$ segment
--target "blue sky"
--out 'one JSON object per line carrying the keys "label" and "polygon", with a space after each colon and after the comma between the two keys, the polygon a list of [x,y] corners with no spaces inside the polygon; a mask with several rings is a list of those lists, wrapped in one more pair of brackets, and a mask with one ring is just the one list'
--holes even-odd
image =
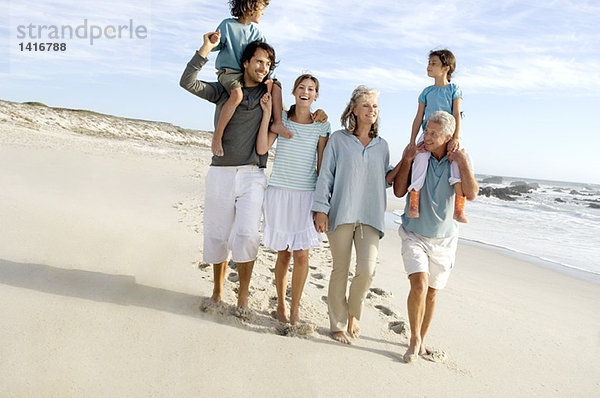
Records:
{"label": "blue sky", "polygon": [[[600,164],[594,151],[600,146],[600,128],[596,116],[600,107],[600,3],[596,0],[525,1],[509,0],[486,1],[316,0],[272,0],[259,26],[275,49],[280,62],[277,73],[284,86],[284,102],[291,103],[290,88],[296,76],[307,70],[321,79],[321,93],[316,105],[328,112],[333,129],[340,128],[339,117],[356,85],[365,84],[380,90],[380,132],[389,143],[394,163],[398,160],[408,140],[420,90],[434,82],[425,73],[428,52],[435,48],[450,48],[458,58],[454,79],[464,90],[463,138],[479,173],[595,183],[600,183]],[[212,130],[213,106],[185,92],[178,84],[182,70],[202,41],[202,34],[213,29],[230,14],[226,0],[186,1],[106,0],[102,1],[44,0],[33,2],[0,0],[0,98],[12,101],[39,101],[51,106],[87,109],[121,116],[164,121],[188,128]],[[148,28],[147,38],[97,39],[91,46],[88,39],[53,40],[68,44],[65,52],[21,52],[18,44],[41,40],[17,38],[19,25],[82,25],[86,18],[90,26],[142,25]],[[214,55],[199,76],[204,80],[215,80]]]}

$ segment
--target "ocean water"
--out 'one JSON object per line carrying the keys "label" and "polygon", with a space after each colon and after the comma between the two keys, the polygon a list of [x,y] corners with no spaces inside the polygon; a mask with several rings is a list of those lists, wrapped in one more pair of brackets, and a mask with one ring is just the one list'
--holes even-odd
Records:
{"label": "ocean water", "polygon": [[[502,183],[494,184],[487,184],[480,181],[491,176],[477,175],[481,187],[489,186],[495,188],[508,187],[513,181],[523,181],[529,184],[539,184],[540,187],[520,196],[514,196],[515,201],[508,201],[493,197],[478,196],[474,202],[467,202],[466,211],[469,223],[460,225],[459,237],[464,241],[472,242],[506,250],[518,256],[524,256],[542,265],[595,281],[600,283],[600,208],[594,208],[589,206],[600,206],[600,185],[506,177],[502,177]],[[386,214],[386,225],[390,228],[398,228],[393,219],[398,219],[398,215]],[[404,203],[404,199],[390,198],[390,200],[400,200]]]}

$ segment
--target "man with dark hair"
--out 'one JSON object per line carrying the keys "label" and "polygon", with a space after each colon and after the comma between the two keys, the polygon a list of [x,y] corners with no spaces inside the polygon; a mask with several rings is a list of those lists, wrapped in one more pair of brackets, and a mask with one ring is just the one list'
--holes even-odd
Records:
{"label": "man with dark hair", "polygon": [[[263,42],[252,42],[246,48],[242,57],[243,75],[243,98],[226,127],[223,139],[224,156],[213,156],[210,168],[205,180],[204,229],[203,261],[214,266],[214,288],[212,298],[213,303],[218,303],[222,300],[224,280],[230,250],[232,254],[232,260],[237,263],[240,284],[237,303],[239,316],[246,316],[248,312],[248,302],[249,284],[255,259],[257,255],[260,237],[259,230],[266,179],[264,172],[268,153],[257,153],[256,140],[263,118],[268,122],[271,115],[270,107],[261,107],[261,100],[267,92],[267,87],[263,83],[275,60],[275,53],[271,46]],[[186,66],[179,84],[189,92],[215,104],[216,108],[214,120],[216,127],[221,110],[229,95],[219,82],[206,82],[195,79],[198,73],[207,61],[207,55],[217,44],[210,38],[217,32],[209,32],[203,36],[203,44]]]}

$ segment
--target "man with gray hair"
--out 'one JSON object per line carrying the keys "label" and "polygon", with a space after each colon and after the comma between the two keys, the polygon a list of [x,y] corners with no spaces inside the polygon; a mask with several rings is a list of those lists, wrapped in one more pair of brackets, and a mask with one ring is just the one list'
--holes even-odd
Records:
{"label": "man with gray hair", "polygon": [[474,200],[478,192],[478,186],[464,150],[448,152],[447,145],[455,130],[455,118],[445,111],[437,111],[429,117],[424,134],[424,140],[418,147],[411,143],[405,148],[394,183],[394,192],[397,197],[404,196],[410,183],[410,167],[417,153],[425,150],[431,152],[424,185],[421,192],[419,218],[410,218],[406,217],[410,204],[408,200],[398,233],[402,239],[402,258],[410,283],[410,290],[407,301],[408,312],[411,334],[409,347],[404,356],[405,363],[415,362],[419,355],[432,354],[426,348],[424,340],[432,319],[435,307],[437,291],[444,288],[454,265],[458,236],[458,223],[453,219],[454,205],[454,188],[449,184],[450,162],[457,162],[461,174],[464,194],[468,200]]}

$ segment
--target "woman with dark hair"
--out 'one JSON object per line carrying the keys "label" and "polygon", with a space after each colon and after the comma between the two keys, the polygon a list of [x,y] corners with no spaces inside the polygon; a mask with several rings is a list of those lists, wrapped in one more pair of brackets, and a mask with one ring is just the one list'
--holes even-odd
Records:
{"label": "woman with dark hair", "polygon": [[[275,268],[276,287],[278,298],[277,319],[282,322],[289,322],[293,325],[299,325],[299,303],[308,273],[308,248],[320,246],[321,238],[313,223],[311,209],[316,181],[323,153],[331,128],[328,122],[317,122],[311,112],[311,104],[317,99],[319,91],[319,80],[310,74],[303,74],[296,79],[292,92],[295,98],[295,104],[286,112],[282,112],[282,119],[285,126],[293,135],[291,139],[283,138],[278,139],[273,169],[265,195],[263,231],[263,245],[278,252]],[[290,317],[288,321],[285,302],[290,261],[293,256],[294,262],[292,275],[291,304]],[[273,133],[265,134],[264,130],[257,140],[257,151],[262,152],[270,147],[277,136]]]}

